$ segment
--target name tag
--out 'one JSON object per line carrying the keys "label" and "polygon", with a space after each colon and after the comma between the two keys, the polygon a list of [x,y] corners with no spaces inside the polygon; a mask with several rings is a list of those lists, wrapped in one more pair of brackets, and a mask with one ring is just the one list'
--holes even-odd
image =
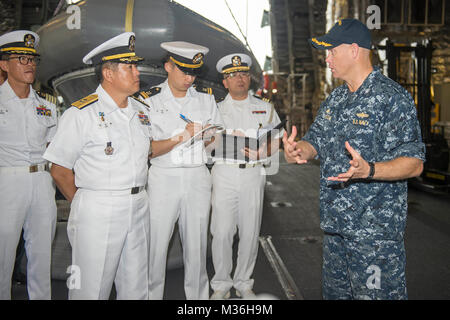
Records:
{"label": "name tag", "polygon": [[360,125],[365,126],[369,125],[369,122],[367,118],[369,117],[369,115],[363,112],[361,113],[356,113],[357,119],[353,119],[352,121],[354,125]]}

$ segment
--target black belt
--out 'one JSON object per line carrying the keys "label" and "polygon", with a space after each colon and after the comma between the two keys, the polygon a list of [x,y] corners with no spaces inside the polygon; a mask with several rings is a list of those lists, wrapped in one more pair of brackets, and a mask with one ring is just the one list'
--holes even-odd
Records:
{"label": "black belt", "polygon": [[136,194],[144,190],[144,187],[142,186],[140,187],[135,187],[131,188],[131,194]]}
{"label": "black belt", "polygon": [[252,168],[257,166],[261,164],[254,163],[256,164],[247,164],[243,163],[245,164],[239,164],[239,168],[242,169],[248,168]]}

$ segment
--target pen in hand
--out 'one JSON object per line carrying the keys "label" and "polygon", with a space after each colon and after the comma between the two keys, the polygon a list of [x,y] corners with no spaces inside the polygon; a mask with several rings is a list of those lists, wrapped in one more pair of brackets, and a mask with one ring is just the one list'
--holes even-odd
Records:
{"label": "pen in hand", "polygon": [[186,117],[182,114],[181,113],[179,114],[181,119],[188,123],[192,123],[194,121],[192,121]]}

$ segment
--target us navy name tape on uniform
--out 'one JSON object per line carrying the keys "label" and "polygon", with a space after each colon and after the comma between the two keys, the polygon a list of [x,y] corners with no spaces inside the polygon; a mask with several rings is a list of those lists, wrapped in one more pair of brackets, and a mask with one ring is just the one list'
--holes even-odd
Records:
{"label": "us navy name tape on uniform", "polygon": [[[311,144],[317,152],[321,161],[320,170],[320,226],[325,233],[323,247],[323,286],[322,291],[324,299],[406,299],[404,232],[406,223],[407,205],[407,180],[387,181],[356,179],[338,183],[328,181],[327,177],[332,177],[348,170],[348,155],[345,145],[345,140],[368,162],[385,162],[401,157],[410,157],[424,160],[424,145],[421,140],[420,128],[413,99],[408,92],[397,83],[383,75],[376,67],[353,94],[345,84],[335,89],[322,104],[316,118],[303,139]],[[371,35],[366,26],[356,19],[346,19],[338,21],[326,35],[309,40],[316,49],[331,49],[342,44],[357,43],[361,48],[371,49]]]}
{"label": "us navy name tape on uniform", "polygon": [[235,54],[230,54],[223,57],[216,63],[216,68],[219,73],[229,73],[239,71],[249,71],[252,64],[252,60],[248,55],[241,53],[233,53]]}
{"label": "us navy name tape on uniform", "polygon": [[39,56],[36,50],[38,46],[39,42],[39,36],[34,32],[27,30],[16,30],[18,31],[13,31],[0,36],[0,53],[5,54],[21,54]]}
{"label": "us navy name tape on uniform", "polygon": [[159,45],[169,53],[169,59],[176,64],[178,68],[184,72],[198,74],[200,71],[204,63],[203,59],[205,55],[209,52],[208,48],[203,46],[187,42],[181,41],[175,41],[171,42],[164,42]]}
{"label": "us navy name tape on uniform", "polygon": [[407,197],[407,182],[403,180],[392,182],[371,181],[370,183],[356,181],[346,184],[344,188],[335,190],[331,187],[332,183],[326,179],[348,170],[348,158],[345,147],[345,140],[367,161],[372,162],[388,161],[400,157],[413,157],[425,160],[424,150],[414,102],[408,92],[398,84],[380,73],[376,68],[366,79],[357,91],[351,94],[346,84],[336,88],[322,104],[314,122],[303,139],[309,142],[316,150],[321,161],[320,202],[321,228],[326,232],[337,233],[345,237],[360,239],[387,239],[398,240],[403,238],[406,221]]}
{"label": "us navy name tape on uniform", "polygon": [[83,59],[83,63],[88,64],[92,64],[96,65],[101,63],[108,62],[133,63],[136,63],[144,59],[136,55],[135,50],[135,42],[136,40],[134,32],[125,32],[103,43],[96,47],[87,54]]}

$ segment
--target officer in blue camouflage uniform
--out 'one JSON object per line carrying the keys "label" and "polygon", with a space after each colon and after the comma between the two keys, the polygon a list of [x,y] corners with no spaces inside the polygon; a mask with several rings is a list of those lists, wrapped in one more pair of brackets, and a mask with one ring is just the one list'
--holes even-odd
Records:
{"label": "officer in blue camouflage uniform", "polygon": [[291,136],[284,135],[286,161],[300,164],[317,157],[321,160],[320,171],[320,225],[324,232],[322,282],[324,299],[407,299],[405,272],[406,259],[403,237],[406,223],[407,205],[407,178],[421,175],[425,155],[414,103],[408,92],[397,83],[381,74],[379,70],[373,68],[370,61],[371,35],[366,26],[354,19],[342,19],[324,36],[309,40],[315,48],[328,50],[327,62],[335,78],[344,80],[345,84],[335,89],[322,104],[314,122],[301,141],[295,143],[296,130],[293,126]]}

